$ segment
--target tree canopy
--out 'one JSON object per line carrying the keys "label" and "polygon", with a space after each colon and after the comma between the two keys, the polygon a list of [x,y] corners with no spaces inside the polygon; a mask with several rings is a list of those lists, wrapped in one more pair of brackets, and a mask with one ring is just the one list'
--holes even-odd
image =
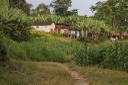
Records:
{"label": "tree canopy", "polygon": [[108,1],[98,2],[97,1],[96,6],[91,6],[90,10],[91,9],[93,11],[95,11],[95,13],[94,17],[99,20],[104,20],[107,22],[105,23],[111,25],[111,27],[113,30],[117,30],[121,31],[126,30],[128,29],[128,23],[127,25],[128,21],[128,1],[126,0],[106,0]]}
{"label": "tree canopy", "polygon": [[15,8],[20,9],[27,14],[30,15],[30,9],[32,6],[32,4],[29,4],[25,1],[27,0],[9,0],[9,4],[11,8],[12,7]]}
{"label": "tree canopy", "polygon": [[39,7],[35,7],[37,8],[31,10],[31,15],[36,16],[38,14],[42,14],[40,15],[47,14],[51,14],[50,11],[49,6],[43,3],[42,3],[37,6]]}
{"label": "tree canopy", "polygon": [[53,9],[53,13],[59,15],[64,16],[68,15],[66,14],[70,12],[67,11],[68,9],[71,5],[72,1],[70,0],[53,0],[50,4],[50,8],[51,6],[54,10]]}

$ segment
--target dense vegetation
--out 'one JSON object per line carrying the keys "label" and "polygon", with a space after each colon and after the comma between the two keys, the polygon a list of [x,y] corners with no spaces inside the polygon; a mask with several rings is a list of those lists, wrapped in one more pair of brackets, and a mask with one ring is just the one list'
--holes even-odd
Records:
{"label": "dense vegetation", "polygon": [[[11,39],[16,41],[19,42],[24,41],[28,41],[30,39],[30,35],[29,31],[31,28],[31,22],[28,16],[20,10],[13,8],[9,8],[9,4],[8,0],[7,1],[1,0],[0,1],[0,59],[1,61],[5,61],[8,60],[9,57],[6,56],[10,55],[7,53],[9,52],[8,49],[9,49],[8,42],[12,41],[11,40]],[[13,48],[12,46],[11,48]]]}
{"label": "dense vegetation", "polygon": [[116,43],[112,45],[105,46],[91,47],[89,49],[86,43],[85,45],[82,49],[77,51],[75,55],[75,60],[78,65],[91,66],[99,65],[98,66],[100,67],[114,69],[118,69],[128,71],[128,58],[127,54],[128,55],[127,51],[128,45],[127,43]]}
{"label": "dense vegetation", "polygon": [[31,21],[29,20],[29,16],[28,18],[23,12],[22,14],[22,11],[16,9],[8,8],[8,6],[4,6],[1,10],[0,8],[0,25],[1,29],[0,29],[4,34],[8,36],[12,39],[18,42],[22,41],[26,41],[29,40],[29,31],[31,27],[30,28],[31,24]]}
{"label": "dense vegetation", "polygon": [[95,18],[99,20],[103,20],[107,23],[106,24],[110,25],[112,30],[121,31],[119,32],[124,31],[126,31],[128,27],[128,5],[127,6],[128,2],[127,0],[108,0],[106,1],[102,1],[102,2],[100,1],[96,3],[96,6],[91,6],[91,10],[94,11],[95,11],[94,19]]}
{"label": "dense vegetation", "polygon": [[82,48],[80,47],[83,45],[78,45],[80,44],[76,41],[66,42],[65,40],[65,42],[55,38],[49,35],[45,35],[45,36],[43,35],[42,37],[38,37],[34,38],[30,41],[26,42],[22,42],[18,43],[14,41],[9,39],[10,38],[5,38],[3,41],[6,48],[7,56],[7,58],[20,59],[24,60],[41,61],[46,61],[63,62],[70,61],[72,59],[72,55],[75,53],[76,49]]}
{"label": "dense vegetation", "polygon": [[[21,58],[25,59],[29,59],[35,61],[35,60],[38,61],[49,61],[62,62],[69,61],[67,60],[67,56],[69,57],[75,52],[76,48],[80,48],[78,44],[80,43],[73,41],[75,42],[64,42],[51,37],[41,37],[34,39],[35,40],[28,42],[24,42],[17,45],[21,48],[16,49],[19,50],[21,49],[22,53],[23,53],[25,54],[20,54],[19,56],[23,55],[22,56]],[[10,55],[14,56],[15,52],[15,50],[12,52],[13,49],[9,50],[12,51],[9,53],[11,53]]]}
{"label": "dense vegetation", "polygon": [[3,41],[3,34],[4,33],[0,32],[0,61],[6,61],[7,51]]}

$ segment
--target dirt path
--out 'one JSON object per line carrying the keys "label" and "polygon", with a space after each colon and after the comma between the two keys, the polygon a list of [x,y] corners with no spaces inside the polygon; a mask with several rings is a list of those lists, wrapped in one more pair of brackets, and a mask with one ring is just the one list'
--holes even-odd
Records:
{"label": "dirt path", "polygon": [[88,84],[87,79],[83,78],[84,77],[77,72],[72,70],[66,65],[60,63],[56,63],[50,62],[50,64],[54,64],[60,66],[66,70],[66,71],[70,73],[75,83],[75,85],[89,85],[89,82]]}
{"label": "dirt path", "polygon": [[77,85],[89,85],[86,79],[85,79],[78,73],[74,71],[69,70],[69,72],[74,80],[75,80],[76,84]]}

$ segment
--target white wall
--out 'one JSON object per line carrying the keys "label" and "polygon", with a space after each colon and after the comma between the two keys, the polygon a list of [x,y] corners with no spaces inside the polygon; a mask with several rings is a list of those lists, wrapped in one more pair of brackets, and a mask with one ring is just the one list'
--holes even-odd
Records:
{"label": "white wall", "polygon": [[68,29],[61,29],[60,32],[60,34],[62,34],[66,32],[64,31],[68,32]]}
{"label": "white wall", "polygon": [[54,32],[55,26],[55,24],[53,23],[50,25],[38,26],[32,26],[35,30],[39,31],[43,31],[44,32],[49,33],[52,28]]}

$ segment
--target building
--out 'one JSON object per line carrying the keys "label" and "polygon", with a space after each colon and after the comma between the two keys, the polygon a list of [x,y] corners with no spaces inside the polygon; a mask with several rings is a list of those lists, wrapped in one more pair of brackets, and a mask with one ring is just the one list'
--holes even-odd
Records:
{"label": "building", "polygon": [[34,30],[41,31],[47,33],[53,33],[55,29],[55,23],[51,22],[35,22],[32,24],[32,28],[33,26]]}
{"label": "building", "polygon": [[67,36],[70,37],[78,38],[81,37],[81,30],[79,30],[77,26],[70,26],[69,25],[68,30]]}
{"label": "building", "polygon": [[67,34],[69,25],[63,24],[59,24],[57,23],[55,27],[55,31],[59,33],[60,34]]}
{"label": "building", "polygon": [[60,33],[58,34],[63,34],[69,37],[72,37],[77,38],[81,36],[81,30],[79,30],[77,26],[72,26],[64,24],[56,24],[55,31],[56,29],[56,32]]}

